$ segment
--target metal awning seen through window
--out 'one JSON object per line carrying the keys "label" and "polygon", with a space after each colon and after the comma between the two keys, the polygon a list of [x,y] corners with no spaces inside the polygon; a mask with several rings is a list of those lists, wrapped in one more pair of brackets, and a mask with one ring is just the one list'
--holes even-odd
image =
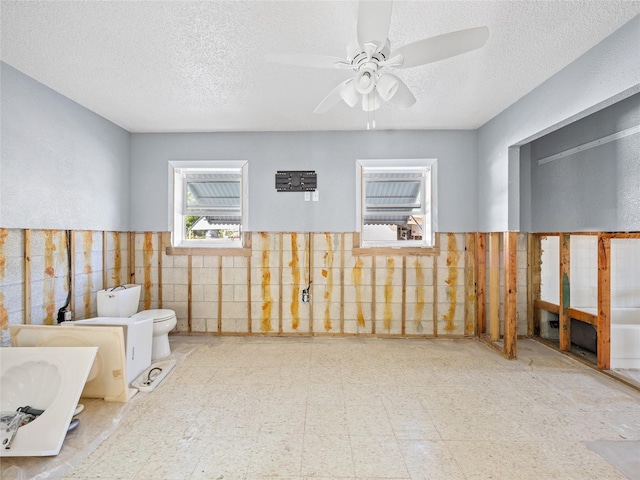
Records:
{"label": "metal awning seen through window", "polygon": [[185,176],[185,214],[207,217],[209,223],[239,224],[241,220],[242,205],[241,198],[242,187],[241,183],[242,177],[240,173],[219,173],[205,173],[189,174]]}
{"label": "metal awning seen through window", "polygon": [[364,198],[364,211],[363,220],[365,225],[407,225],[413,216],[423,215],[424,211],[423,199],[424,183],[424,171],[405,171],[399,172],[365,171],[363,175],[365,197]]}

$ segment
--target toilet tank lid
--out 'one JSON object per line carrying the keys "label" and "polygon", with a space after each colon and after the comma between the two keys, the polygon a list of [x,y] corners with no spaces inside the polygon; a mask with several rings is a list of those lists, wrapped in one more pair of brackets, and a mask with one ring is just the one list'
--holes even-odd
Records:
{"label": "toilet tank lid", "polygon": [[148,310],[144,310],[135,314],[131,317],[140,318],[152,318],[156,321],[160,321],[167,320],[175,316],[175,311],[168,309],[152,309]]}

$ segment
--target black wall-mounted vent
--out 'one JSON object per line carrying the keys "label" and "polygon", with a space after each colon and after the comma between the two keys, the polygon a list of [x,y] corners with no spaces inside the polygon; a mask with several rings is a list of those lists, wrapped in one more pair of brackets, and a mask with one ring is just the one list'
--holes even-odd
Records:
{"label": "black wall-mounted vent", "polygon": [[315,191],[317,187],[317,175],[315,171],[277,171],[275,178],[276,189],[278,192],[297,191]]}

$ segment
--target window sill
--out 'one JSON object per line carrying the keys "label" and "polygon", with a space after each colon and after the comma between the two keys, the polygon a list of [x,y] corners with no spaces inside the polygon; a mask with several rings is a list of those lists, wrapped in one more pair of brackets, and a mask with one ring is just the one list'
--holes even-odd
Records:
{"label": "window sill", "polygon": [[189,255],[193,256],[197,255],[208,256],[251,256],[251,248],[244,247],[238,248],[216,248],[206,247],[202,248],[198,247],[166,247],[166,254],[170,256],[181,255]]}
{"label": "window sill", "polygon": [[199,247],[166,247],[166,255],[173,256],[184,255],[217,256],[237,256],[248,257],[252,255],[251,238],[251,233],[244,233],[243,247],[211,247],[207,246]]}
{"label": "window sill", "polygon": [[383,247],[364,247],[360,246],[360,233],[355,232],[353,236],[352,254],[356,256],[429,256],[439,254],[439,238],[437,234],[436,237],[434,246],[424,247],[401,247],[403,246],[393,247],[389,246]]}

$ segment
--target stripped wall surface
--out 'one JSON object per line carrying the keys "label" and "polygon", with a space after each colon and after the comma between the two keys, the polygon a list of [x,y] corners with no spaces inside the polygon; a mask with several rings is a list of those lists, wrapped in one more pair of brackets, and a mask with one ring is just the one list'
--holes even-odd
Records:
{"label": "stripped wall surface", "polygon": [[[442,234],[442,238],[451,238],[443,250],[432,255],[393,255],[377,256],[353,254],[354,237],[352,233],[260,233],[253,234],[251,254],[247,256],[162,255],[162,289],[164,300],[162,307],[177,310],[179,332],[195,333],[273,335],[304,335],[461,336],[474,334],[473,318],[467,326],[466,312],[475,312],[465,304],[465,259],[465,234]],[[309,288],[310,302],[302,302],[302,293]],[[152,302],[151,308],[161,307],[157,302]],[[436,306],[434,301],[437,297],[442,305]],[[475,302],[472,294],[468,302]],[[435,279],[440,269],[440,280]]]}
{"label": "stripped wall surface", "polygon": [[[405,254],[399,250],[366,251],[357,247],[358,237],[353,233],[257,232],[251,234],[250,246],[232,255],[226,250],[218,256],[214,249],[200,254],[196,249],[180,253],[168,248],[170,236],[167,232],[116,232],[74,231],[70,236],[74,253],[72,265],[72,306],[75,319],[96,316],[96,291],[128,283],[142,285],[139,309],[165,308],[174,310],[178,318],[176,331],[191,334],[389,336],[395,337],[472,336],[476,334],[476,233],[438,233],[435,249]],[[0,281],[2,286],[3,332],[7,323],[53,324],[57,310],[64,305],[68,291],[65,231],[16,230],[4,230],[0,254]],[[518,241],[518,315],[526,318],[526,234],[520,234]],[[25,262],[25,236],[30,237],[29,262]],[[32,299],[28,310],[24,306],[25,293]],[[305,290],[310,293],[310,302],[302,301]],[[517,331],[528,329],[525,322]]]}

